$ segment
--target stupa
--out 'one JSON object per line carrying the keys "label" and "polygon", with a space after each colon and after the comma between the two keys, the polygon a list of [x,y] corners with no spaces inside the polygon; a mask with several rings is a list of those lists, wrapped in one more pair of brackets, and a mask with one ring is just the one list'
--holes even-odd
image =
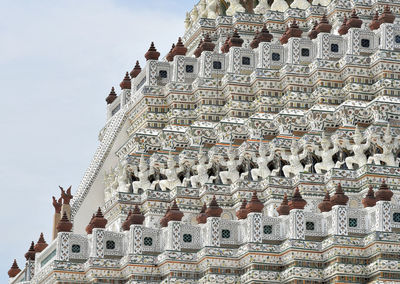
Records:
{"label": "stupa", "polygon": [[132,58],[132,71],[122,74],[121,90],[112,89],[106,100],[107,121],[99,136],[100,144],[77,190],[62,190],[61,198],[52,197],[55,210],[53,240],[47,238],[48,245],[30,246],[25,264],[18,266],[11,255],[10,283],[337,283],[399,283],[400,279],[400,143],[400,26],[398,22],[400,1],[360,0],[268,0],[201,0],[185,17],[185,33],[170,40],[175,43],[169,54],[159,54],[156,39],[142,59]]}

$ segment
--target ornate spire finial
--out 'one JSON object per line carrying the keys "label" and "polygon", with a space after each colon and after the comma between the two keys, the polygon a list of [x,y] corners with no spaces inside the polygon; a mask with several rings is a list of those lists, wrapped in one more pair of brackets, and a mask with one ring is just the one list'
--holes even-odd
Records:
{"label": "ornate spire finial", "polygon": [[198,58],[201,56],[202,51],[201,46],[203,42],[203,40],[202,38],[199,42],[199,43],[195,51],[194,52],[195,57]]}
{"label": "ornate spire finial", "polygon": [[288,194],[284,193],[284,196],[282,201],[279,207],[276,209],[278,213],[280,216],[285,215],[289,215],[290,209],[290,208],[288,204],[288,200],[287,195]]}
{"label": "ornate spire finial", "polygon": [[243,199],[242,203],[239,209],[236,213],[236,215],[239,220],[244,219],[246,219],[249,212],[248,211],[246,208],[247,204],[247,200],[245,199]]}
{"label": "ornate spire finial", "polygon": [[327,212],[331,211],[332,208],[331,199],[328,191],[327,190],[325,196],[323,200],[318,206],[321,212]]}
{"label": "ornate spire finial", "polygon": [[201,210],[199,214],[197,215],[196,220],[198,223],[199,224],[205,224],[207,221],[207,217],[208,217],[206,213],[207,207],[206,203],[204,201],[204,203]]}
{"label": "ornate spire finial", "polygon": [[376,204],[376,202],[375,193],[372,186],[370,186],[368,191],[366,195],[362,200],[362,205],[363,203],[364,208],[370,207],[374,207]]}
{"label": "ornate spire finial", "polygon": [[41,233],[39,238],[35,246],[34,247],[35,251],[38,252],[42,252],[48,245],[45,240],[44,237],[43,233]]}
{"label": "ornate spire finial", "polygon": [[229,41],[229,48],[234,47],[242,47],[244,41],[240,36],[237,29],[235,29]]}
{"label": "ornate spire finial", "polygon": [[92,234],[93,226],[93,221],[95,217],[95,214],[93,214],[88,224],[85,229],[87,233],[88,234]]}
{"label": "ornate spire finial", "polygon": [[206,33],[202,42],[200,46],[201,52],[206,51],[210,51],[210,52],[214,51],[215,47],[215,45],[212,41],[208,33]]}
{"label": "ornate spire finial", "polygon": [[172,52],[173,52],[173,56],[182,55],[180,56],[185,56],[187,52],[187,48],[184,45],[182,41],[182,38],[180,37],[179,36],[178,41],[175,47]]}
{"label": "ornate spire finial", "polygon": [[114,87],[112,87],[109,95],[107,96],[106,101],[108,105],[113,103],[117,97],[117,95],[116,95]]}
{"label": "ornate spire finial", "polygon": [[317,28],[318,24],[318,22],[316,21],[314,21],[313,27],[311,31],[309,32],[308,36],[311,40],[317,38],[318,33],[319,33],[316,28]]}
{"label": "ornate spire finial", "polygon": [[125,220],[122,225],[122,229],[125,231],[129,231],[130,229],[130,216],[132,215],[132,211],[130,210]]}
{"label": "ornate spire finial", "polygon": [[25,256],[26,260],[35,260],[35,252],[36,254],[34,247],[34,242],[32,241],[29,249],[27,253],[25,253]]}
{"label": "ornate spire finial", "polygon": [[386,180],[383,180],[381,186],[380,186],[378,191],[375,194],[377,202],[378,201],[391,201],[391,199],[393,195],[393,193],[389,188],[385,181]]}
{"label": "ornate spire finial", "polygon": [[168,219],[167,216],[170,210],[170,208],[168,205],[165,215],[164,214],[163,218],[161,218],[160,223],[161,227],[167,227],[168,223]]}
{"label": "ornate spire finial", "polygon": [[130,91],[131,87],[131,81],[130,76],[128,72],[126,72],[125,76],[120,84],[120,88],[123,90],[125,89],[129,89]]}
{"label": "ornate spire finial", "polygon": [[379,16],[379,21],[382,23],[394,23],[395,17],[395,16],[391,11],[389,5],[385,5],[384,10],[380,17]]}
{"label": "ornate spire finial", "polygon": [[372,30],[376,30],[380,28],[381,22],[379,19],[379,15],[377,10],[375,14],[376,15],[374,15],[372,20],[370,24],[369,23],[369,28]]}
{"label": "ornate spire finial", "polygon": [[348,33],[349,27],[347,26],[347,22],[348,20],[346,15],[345,15],[341,26],[339,27],[338,31],[339,35],[344,35]]}
{"label": "ornate spire finial", "polygon": [[253,191],[252,197],[250,201],[250,202],[247,203],[246,208],[249,214],[250,213],[261,213],[264,207],[264,204],[258,199],[257,192],[255,191]]}
{"label": "ornate spire finial", "polygon": [[213,198],[210,203],[209,206],[206,211],[207,216],[212,217],[220,217],[223,211],[223,210],[219,205],[216,199],[216,197],[214,194]]}
{"label": "ornate spire finial", "polygon": [[14,259],[13,263],[9,271],[8,270],[8,274],[9,278],[13,278],[17,276],[21,271],[17,263],[16,259]]}
{"label": "ornate spire finial", "polygon": [[60,232],[71,232],[72,227],[72,223],[69,220],[66,211],[65,212],[64,210],[63,215],[57,226],[57,231]]}
{"label": "ornate spire finial", "polygon": [[354,9],[353,8],[352,13],[346,24],[347,24],[348,28],[361,28],[363,21],[359,18],[357,14],[356,9]]}
{"label": "ornate spire finial", "polygon": [[71,193],[71,185],[66,191],[62,188],[64,187],[59,186],[59,187],[61,191],[61,196],[63,200],[63,204],[69,205],[70,204],[70,200],[74,197],[73,196]]}
{"label": "ornate spire finial", "polygon": [[92,226],[93,229],[98,228],[104,229],[107,223],[108,223],[107,219],[105,219],[102,212],[100,207],[98,207],[98,209],[94,218],[93,217]]}
{"label": "ornate spire finial", "polygon": [[155,47],[154,42],[152,42],[149,49],[146,53],[145,56],[146,60],[158,60],[160,55],[160,54]]}
{"label": "ornate spire finial", "polygon": [[130,73],[131,78],[135,78],[139,75],[141,71],[141,68],[139,62],[140,61],[136,61],[136,63],[134,67]]}
{"label": "ornate spire finial", "polygon": [[173,43],[171,48],[169,52],[166,57],[166,59],[168,62],[172,62],[174,57],[174,56],[173,52],[175,48],[175,44]]}
{"label": "ornate spire finial", "polygon": [[170,210],[169,211],[166,216],[166,218],[168,219],[168,223],[170,221],[181,221],[184,215],[182,211],[181,212],[176,202],[176,200],[174,200]]}
{"label": "ornate spire finial", "polygon": [[339,183],[334,194],[331,198],[331,202],[332,206],[339,205],[346,205],[349,199],[350,198],[346,195],[345,194],[341,186],[341,183]]}
{"label": "ornate spire finial", "polygon": [[304,209],[304,208],[307,203],[302,197],[298,187],[295,188],[291,201],[289,203],[290,210],[295,209]]}
{"label": "ornate spire finial", "polygon": [[143,223],[145,219],[145,217],[141,211],[138,205],[136,204],[132,213],[129,219],[130,225],[143,225]]}
{"label": "ornate spire finial", "polygon": [[330,33],[332,28],[332,26],[329,22],[325,13],[324,13],[319,23],[316,28],[317,32],[320,33]]}

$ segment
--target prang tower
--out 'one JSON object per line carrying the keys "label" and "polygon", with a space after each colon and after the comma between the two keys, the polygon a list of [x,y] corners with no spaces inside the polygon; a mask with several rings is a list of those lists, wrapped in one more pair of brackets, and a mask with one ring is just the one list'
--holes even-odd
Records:
{"label": "prang tower", "polygon": [[10,283],[307,283],[400,283],[400,45],[400,0],[240,0],[202,0],[185,16],[186,31],[163,58],[156,48],[157,42],[151,44],[141,68],[139,63],[124,76],[119,93],[113,88],[107,98],[107,123],[100,132],[98,149],[76,192],[62,189],[62,198],[52,198],[55,210],[53,240],[47,245],[43,237],[31,245],[21,270],[15,261],[9,272]]}

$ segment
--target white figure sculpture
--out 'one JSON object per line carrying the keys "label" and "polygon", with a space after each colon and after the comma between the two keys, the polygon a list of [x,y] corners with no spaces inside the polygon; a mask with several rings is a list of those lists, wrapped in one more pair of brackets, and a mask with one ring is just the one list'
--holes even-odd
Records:
{"label": "white figure sculpture", "polygon": [[294,1],[291,5],[290,7],[293,8],[302,9],[306,9],[310,7],[311,6],[309,2],[306,0],[294,0]]}
{"label": "white figure sculpture", "polygon": [[217,0],[207,0],[207,17],[211,19],[216,19],[218,15],[217,12],[217,4],[218,4]]}
{"label": "white figure sculpture", "polygon": [[124,159],[117,167],[116,169],[117,173],[118,189],[116,189],[120,192],[129,192],[129,187],[130,187],[129,183],[128,172],[128,164],[126,160]]}
{"label": "white figure sculpture", "polygon": [[146,161],[145,160],[143,154],[140,159],[139,166],[139,170],[137,174],[139,181],[136,181],[132,182],[133,191],[134,193],[138,193],[138,191],[141,187],[144,190],[149,189],[151,186],[151,184],[148,178],[149,176],[149,172]]}
{"label": "white figure sculpture", "polygon": [[111,177],[112,176],[105,171],[104,176],[104,184],[105,188],[104,193],[105,197],[105,201],[107,201],[111,198],[112,194],[111,181],[112,183]]}
{"label": "white figure sculpture", "polygon": [[167,163],[167,168],[165,169],[161,169],[161,173],[165,175],[167,179],[159,181],[159,184],[162,190],[164,191],[168,189],[172,189],[176,187],[177,186],[181,185],[181,182],[178,176],[178,169],[176,168],[176,164],[170,152],[169,155]]}
{"label": "white figure sculpture", "polygon": [[289,7],[289,6],[285,0],[274,0],[274,1],[271,6],[271,10],[276,11],[282,12],[286,11]]}
{"label": "white figure sculpture", "polygon": [[240,0],[230,0],[230,5],[228,9],[226,11],[226,15],[228,16],[232,16],[239,12],[243,13],[245,12],[245,8],[240,4]]}
{"label": "white figure sculpture", "polygon": [[196,24],[196,22],[199,17],[197,7],[194,7],[190,14],[192,26],[195,22]]}
{"label": "white figure sculpture", "polygon": [[198,165],[193,166],[193,168],[197,171],[197,175],[193,175],[190,179],[192,186],[193,187],[197,187],[198,185],[202,186],[206,183],[208,182],[209,178],[208,174],[208,170],[212,165],[212,163],[206,164],[207,158],[207,157],[203,152],[201,148],[198,155]]}
{"label": "white figure sculpture", "polygon": [[254,10],[255,13],[258,14],[265,14],[270,8],[269,3],[268,5],[268,0],[260,0],[258,5],[257,6]]}
{"label": "white figure sculpture", "polygon": [[367,140],[365,144],[362,144],[363,138],[358,126],[356,126],[356,128],[354,136],[354,145],[351,145],[348,140],[345,141],[345,145],[348,150],[352,150],[354,152],[354,156],[347,157],[345,160],[346,165],[348,169],[352,169],[354,168],[354,164],[357,164],[359,168],[360,168],[367,164],[367,159],[365,154],[363,153],[369,148],[370,144],[370,137],[367,137]]}
{"label": "white figure sculpture", "polygon": [[331,145],[330,139],[328,139],[325,135],[325,133],[323,133],[321,143],[322,150],[319,150],[319,149],[318,145],[315,151],[316,155],[321,157],[322,158],[322,162],[318,163],[315,165],[315,169],[316,173],[321,174],[322,170],[329,171],[336,166],[332,158],[332,156],[336,154],[338,152],[339,148],[338,141],[334,141],[333,146],[334,146],[331,150],[330,147],[330,143]]}
{"label": "white figure sculpture", "polygon": [[191,25],[191,20],[189,11],[188,13],[187,11],[185,20],[184,22],[185,26],[185,30],[188,30],[189,29]]}
{"label": "white figure sculpture", "polygon": [[268,167],[268,163],[272,161],[273,160],[275,155],[275,151],[274,146],[270,146],[270,153],[268,157],[266,156],[267,152],[267,148],[264,143],[263,144],[261,140],[260,142],[259,149],[259,156],[257,159],[258,168],[251,169],[251,173],[254,180],[258,180],[259,178],[264,179],[268,177],[271,173],[271,172]]}
{"label": "white figure sculpture", "polygon": [[398,148],[399,144],[399,139],[395,139],[394,142],[390,130],[390,126],[388,125],[384,134],[383,139],[378,139],[377,141],[378,147],[379,145],[382,149],[383,153],[381,154],[376,154],[368,158],[368,164],[373,163],[377,165],[380,165],[384,161],[385,165],[395,167],[393,166],[398,166],[395,158],[394,151]]}
{"label": "white figure sculpture", "polygon": [[316,5],[327,6],[330,4],[331,0],[313,0],[312,5]]}
{"label": "white figure sculpture", "polygon": [[206,0],[200,0],[199,4],[198,5],[197,4],[198,14],[200,18],[207,18],[207,5]]}
{"label": "white figure sculpture", "polygon": [[[245,171],[241,173],[240,178],[241,180],[245,180],[247,176],[248,181],[249,179],[250,181],[253,176],[251,174],[251,164],[254,157],[253,153],[249,152],[244,152],[241,159],[244,163],[245,169]],[[250,173],[250,177],[249,175]]]}
{"label": "white figure sculpture", "polygon": [[228,180],[230,180],[232,184],[236,182],[239,178],[240,177],[237,168],[238,165],[241,164],[242,160],[240,158],[237,162],[236,160],[236,156],[234,151],[231,146],[228,151],[228,156],[229,160],[226,164],[228,170],[220,172],[220,177],[223,184],[228,184]]}
{"label": "white figure sculpture", "polygon": [[282,169],[285,177],[289,178],[291,174],[297,175],[299,173],[305,170],[304,169],[304,168],[302,164],[301,165],[301,160],[305,158],[308,154],[308,148],[303,150],[303,154],[299,154],[299,146],[296,140],[292,140],[291,150],[291,154],[287,155],[283,150],[281,154],[283,159],[289,161],[289,165],[285,165]]}

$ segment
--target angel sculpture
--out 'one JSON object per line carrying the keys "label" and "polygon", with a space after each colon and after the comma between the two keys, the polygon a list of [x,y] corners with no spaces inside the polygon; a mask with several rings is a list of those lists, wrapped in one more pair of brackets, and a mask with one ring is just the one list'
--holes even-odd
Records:
{"label": "angel sculpture", "polygon": [[292,139],[291,151],[291,155],[287,155],[283,150],[281,153],[283,159],[289,161],[289,165],[285,165],[282,169],[285,177],[289,178],[291,174],[295,175],[299,173],[304,171],[304,167],[301,163],[301,159],[302,160],[307,157],[309,150],[308,148],[303,150],[303,154],[299,154],[299,146],[296,140]]}
{"label": "angel sculpture", "polygon": [[143,155],[142,154],[140,159],[139,166],[139,170],[137,174],[138,178],[139,176],[139,181],[136,181],[132,182],[132,186],[133,190],[134,193],[138,193],[138,191],[140,188],[144,190],[149,189],[151,186],[151,184],[148,178],[149,176],[149,170],[146,162]]}
{"label": "angel sculpture", "polygon": [[201,148],[198,155],[198,164],[193,166],[193,169],[198,173],[195,175],[191,176],[190,180],[193,188],[194,187],[202,186],[209,181],[208,170],[208,169],[212,167],[212,163],[206,164],[207,158],[207,157],[202,150]]}
{"label": "angel sculpture", "polygon": [[334,162],[332,157],[338,152],[339,148],[339,143],[336,139],[333,144],[334,148],[330,149],[331,142],[325,135],[325,133],[323,133],[321,143],[322,150],[319,150],[319,149],[318,145],[314,150],[316,155],[321,157],[322,161],[322,162],[316,164],[315,166],[315,170],[317,174],[321,174],[323,169],[325,171],[330,171],[331,169],[335,167],[335,162]]}
{"label": "angel sculpture", "polygon": [[269,3],[268,5],[268,0],[260,0],[257,6],[254,10],[255,13],[258,14],[265,14],[270,8]]}
{"label": "angel sculpture", "polygon": [[309,2],[306,0],[294,0],[294,1],[291,5],[290,7],[292,8],[303,9],[303,10],[309,8],[311,6]]}
{"label": "angel sculpture", "polygon": [[395,156],[394,153],[395,149],[397,149],[399,145],[399,140],[398,138],[393,141],[392,142],[393,138],[390,131],[390,126],[388,125],[384,134],[383,139],[378,139],[377,141],[378,147],[379,145],[382,149],[383,153],[381,154],[375,154],[368,159],[368,164],[374,163],[372,164],[380,165],[382,161],[383,162],[384,162],[386,166],[392,166],[390,167],[399,166],[396,162]]}
{"label": "angel sculpture", "polygon": [[289,6],[285,0],[276,0],[272,3],[271,8],[271,10],[274,11],[285,12],[289,7]]}
{"label": "angel sculpture", "polygon": [[181,168],[177,169],[176,167],[176,163],[171,153],[169,153],[167,164],[167,168],[165,169],[161,169],[161,173],[165,175],[168,178],[163,180],[159,181],[159,184],[162,191],[166,191],[168,189],[172,189],[176,187],[181,185],[181,181],[178,176],[178,172],[180,172]]}
{"label": "angel sculpture", "polygon": [[[226,163],[227,170],[225,171],[220,171],[219,175],[223,184],[228,184],[228,180],[230,180],[232,184],[236,182],[240,177],[239,172],[237,169],[238,165],[242,164],[242,159],[236,160],[236,156],[235,152],[232,148],[232,146],[231,145],[228,151],[228,159],[229,159]],[[221,161],[222,164],[225,165],[224,162]]]}
{"label": "angel sculpture", "polygon": [[217,12],[217,7],[218,3],[217,0],[207,0],[207,17],[211,19],[216,19],[218,15]]}
{"label": "angel sculpture", "polygon": [[245,8],[240,4],[240,0],[230,0],[230,5],[228,9],[226,11],[226,15],[228,16],[232,16],[239,12],[243,13],[245,12]]}
{"label": "angel sculpture", "polygon": [[353,139],[354,139],[354,145],[350,144],[348,140],[345,140],[345,147],[349,150],[353,151],[354,155],[354,156],[347,157],[345,160],[346,165],[348,169],[352,169],[354,168],[354,164],[357,164],[359,168],[360,168],[367,164],[367,158],[364,152],[370,147],[371,137],[367,137],[367,140],[365,144],[362,144],[363,138],[358,126],[356,126],[356,128]]}
{"label": "angel sculpture", "polygon": [[128,164],[127,160],[123,159],[121,163],[119,163],[116,169],[118,185],[118,189],[116,189],[120,192],[129,192],[130,184],[129,185],[128,170]]}
{"label": "angel sculpture", "polygon": [[259,178],[264,179],[268,177],[271,173],[270,169],[268,167],[268,163],[269,163],[274,160],[275,154],[275,149],[274,145],[270,146],[270,153],[268,157],[266,156],[267,152],[267,148],[264,143],[260,140],[259,151],[259,156],[257,159],[258,168],[255,168],[251,170],[251,174],[254,180],[258,180]]}

